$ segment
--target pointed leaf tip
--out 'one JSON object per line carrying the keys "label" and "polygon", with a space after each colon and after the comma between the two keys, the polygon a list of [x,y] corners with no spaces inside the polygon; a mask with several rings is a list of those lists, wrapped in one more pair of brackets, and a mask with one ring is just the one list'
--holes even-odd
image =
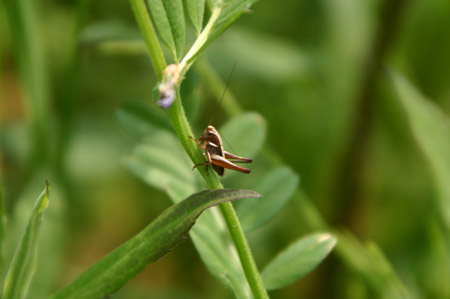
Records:
{"label": "pointed leaf tip", "polygon": [[46,180],[46,186],[37,199],[34,205],[27,225],[22,235],[18,245],[15,251],[10,265],[4,281],[3,292],[2,298],[25,298],[34,274],[37,262],[37,258],[38,242],[40,237],[44,214],[44,210],[48,207],[49,201],[48,194],[50,186]]}

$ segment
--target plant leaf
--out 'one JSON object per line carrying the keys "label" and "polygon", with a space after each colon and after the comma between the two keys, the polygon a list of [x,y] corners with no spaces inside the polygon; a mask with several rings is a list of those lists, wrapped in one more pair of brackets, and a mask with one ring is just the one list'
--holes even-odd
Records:
{"label": "plant leaf", "polygon": [[398,74],[391,73],[391,77],[400,99],[407,113],[412,131],[418,144],[427,158],[434,176],[439,194],[438,198],[441,212],[448,229],[450,226],[450,149],[450,119],[435,105],[418,92],[408,81]]}
{"label": "plant leaf", "polygon": [[194,194],[177,204],[172,206],[165,211],[142,231],[102,259],[85,272],[71,284],[55,294],[52,298],[103,298],[113,293],[144,269],[148,264],[157,260],[178,244],[185,240],[185,235],[191,228],[200,214],[206,209],[221,203],[232,201],[237,199],[261,196],[257,193],[249,190],[226,189],[204,191]]}
{"label": "plant leaf", "polygon": [[[249,286],[236,252],[235,248],[227,230],[222,215],[216,207],[204,212],[198,220],[196,224],[190,232],[193,242],[202,260],[210,272],[220,281],[229,287],[237,298],[250,298],[251,294]],[[173,201],[177,202],[185,196],[186,190],[178,188],[175,185],[169,184],[168,193]]]}
{"label": "plant leaf", "polygon": [[224,0],[225,4],[224,8],[216,22],[217,26],[231,19],[235,18],[239,15],[245,12],[245,10],[249,8],[256,0],[227,0],[229,1],[225,1]]}
{"label": "plant leaf", "polygon": [[37,199],[32,210],[31,216],[15,252],[12,261],[5,279],[2,298],[24,298],[26,294],[36,268],[37,252],[38,243],[43,219],[43,213],[48,206],[49,202],[49,185],[47,182],[44,190]]}
{"label": "plant leaf", "polygon": [[3,187],[0,181],[0,277],[4,276],[3,275],[4,261],[4,244],[6,228],[6,216],[4,206]]}
{"label": "plant leaf", "polygon": [[203,20],[205,5],[205,0],[186,0],[186,5],[189,16],[192,23],[198,35],[201,32],[202,28]]}
{"label": "plant leaf", "polygon": [[352,233],[345,231],[335,231],[334,233],[340,241],[336,248],[336,252],[350,268],[363,278],[376,290],[380,293],[382,298],[415,298],[401,281],[391,265],[377,245],[373,242],[361,243]]}
{"label": "plant leaf", "polygon": [[272,260],[267,266],[262,273],[262,278],[265,286],[268,290],[272,290],[284,287],[303,277],[314,269],[330,252],[336,244],[336,238],[327,233],[323,233],[319,234],[315,234],[302,238],[291,245]]}
{"label": "plant leaf", "polygon": [[[225,60],[232,61],[236,59],[240,61],[245,61],[245,68],[239,72],[242,77],[250,76],[263,79],[272,82],[279,82],[284,84],[309,76],[312,70],[311,66],[315,64],[314,57],[305,51],[298,50],[298,46],[291,44],[285,40],[273,35],[260,33],[237,27],[229,31],[223,36],[209,46],[207,54],[209,61]],[[253,50],[258,48],[258,52]],[[277,53],[276,57],[273,53]]]}
{"label": "plant leaf", "polygon": [[[223,137],[224,146],[226,150],[240,156],[252,157],[252,156],[256,155],[261,148],[265,138],[266,132],[266,123],[263,117],[257,113],[253,112],[245,113],[233,118],[229,121],[221,128],[220,132]],[[229,148],[233,146],[233,149]]]}
{"label": "plant leaf", "polygon": [[88,44],[89,43],[93,44],[98,43],[104,41],[121,40],[125,41],[136,40],[141,40],[141,36],[140,32],[136,27],[121,21],[114,19],[98,22],[85,26],[80,34],[80,42]]}
{"label": "plant leaf", "polygon": [[169,48],[173,53],[175,61],[179,61],[182,57],[185,44],[185,24],[182,0],[147,0],[150,13],[156,28],[162,40]]}
{"label": "plant leaf", "polygon": [[154,134],[160,130],[173,131],[170,123],[160,109],[152,109],[148,103],[133,101],[123,103],[116,112],[118,120],[127,131],[129,133],[140,140]]}
{"label": "plant leaf", "polygon": [[165,192],[169,182],[176,185],[181,186],[185,189],[189,190],[189,194],[195,191],[194,187],[198,181],[199,173],[192,171],[192,164],[183,151],[175,136],[165,131],[159,131],[150,138],[135,147],[132,154],[124,159],[124,162],[130,170],[147,183]]}
{"label": "plant leaf", "polygon": [[288,167],[284,166],[285,167],[280,167],[272,171],[257,182],[252,189],[262,194],[263,198],[257,201],[249,201],[241,202],[236,205],[236,212],[245,231],[248,231],[254,229],[267,222],[278,214],[279,211],[284,207],[295,191],[298,185],[299,179],[298,175]]}

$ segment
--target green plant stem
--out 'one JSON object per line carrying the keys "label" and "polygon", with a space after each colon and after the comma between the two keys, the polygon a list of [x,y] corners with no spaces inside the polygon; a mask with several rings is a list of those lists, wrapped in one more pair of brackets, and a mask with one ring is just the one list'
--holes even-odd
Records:
{"label": "green plant stem", "polygon": [[162,51],[154,28],[148,13],[146,5],[144,0],[130,0],[131,5],[136,19],[141,31],[143,35],[144,40],[147,46],[153,66],[159,80],[163,79],[162,78],[162,74],[167,65]]}
{"label": "green plant stem", "polygon": [[[255,298],[268,298],[268,296],[250,250],[249,246],[237,216],[231,203],[223,203],[220,208],[237,251],[245,274],[253,294]],[[181,102],[179,86],[176,86],[176,98],[169,110],[169,114],[176,133],[186,152],[194,164],[204,163],[204,156],[197,144],[192,138],[194,135],[187,119]],[[130,0],[138,23],[147,45],[154,67],[160,81],[166,65],[165,60],[145,4],[143,0]],[[215,172],[207,173],[205,167],[197,167],[198,170],[205,181],[211,189],[221,189],[223,187]],[[208,32],[212,29],[205,28],[204,32]],[[190,60],[184,61],[189,64]]]}
{"label": "green plant stem", "polygon": [[192,63],[193,63],[194,59],[203,47],[207,42],[209,37],[212,32],[213,27],[216,21],[220,15],[222,11],[223,5],[218,3],[213,9],[211,17],[209,19],[207,24],[203,30],[185,56],[180,63],[180,68],[183,74],[187,72]]}
{"label": "green plant stem", "polygon": [[[226,223],[229,231],[237,250],[242,266],[250,287],[255,298],[269,298],[263,284],[249,246],[242,228],[234,209],[231,203],[224,203],[219,206]],[[183,146],[194,164],[203,163],[204,157],[196,142],[190,137],[194,135],[183,110],[180,98],[179,89],[177,89],[177,96],[175,101],[169,110],[170,117],[174,126],[176,132]],[[197,167],[200,173],[208,185],[212,189],[220,189],[224,187],[219,180],[215,172],[211,171],[207,173],[205,167]]]}
{"label": "green plant stem", "polygon": [[240,223],[236,213],[231,203],[224,203],[219,206],[237,250],[243,269],[253,294],[255,298],[269,298],[254,260],[251,251]]}
{"label": "green plant stem", "polygon": [[0,175],[0,276],[4,275],[3,274],[4,258],[4,243],[6,232],[6,216],[4,202],[3,189],[2,178]]}
{"label": "green plant stem", "polygon": [[355,111],[353,116],[352,114],[350,137],[344,149],[344,155],[335,175],[336,180],[334,183],[334,197],[333,201],[340,203],[335,208],[336,222],[347,225],[349,227],[358,227],[359,207],[368,171],[367,166],[367,156],[372,132],[377,99],[380,97],[377,95],[378,79],[386,60],[386,57],[395,42],[394,38],[401,21],[402,15],[409,1],[405,0],[391,1],[386,0],[380,2],[382,3],[380,16],[372,46],[367,56],[367,60],[362,73],[362,80],[358,91],[355,95]]}
{"label": "green plant stem", "polygon": [[4,0],[5,9],[15,49],[15,54],[24,88],[25,109],[27,114],[28,127],[31,143],[30,164],[36,168],[49,166],[52,158],[50,148],[50,104],[50,99],[47,82],[47,69],[45,66],[45,57],[41,38],[42,34],[39,31],[37,16],[34,3],[21,0]]}

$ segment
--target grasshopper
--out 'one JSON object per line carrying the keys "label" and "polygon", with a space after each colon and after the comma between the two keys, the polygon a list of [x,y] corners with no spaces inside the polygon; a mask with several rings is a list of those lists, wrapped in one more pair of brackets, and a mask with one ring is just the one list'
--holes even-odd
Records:
{"label": "grasshopper", "polygon": [[252,171],[250,169],[236,165],[235,163],[251,163],[254,159],[239,156],[232,154],[228,152],[223,149],[223,144],[220,135],[213,125],[209,125],[203,132],[198,139],[192,138],[195,140],[203,151],[204,149],[207,162],[198,164],[194,166],[194,168],[198,166],[206,166],[207,168],[211,165],[218,175],[223,177],[225,173],[225,168],[238,171],[244,173],[249,173]]}
{"label": "grasshopper", "polygon": [[[198,166],[206,166],[206,170],[208,171],[208,167],[211,165],[218,175],[223,177],[225,173],[225,168],[238,171],[244,173],[251,173],[250,169],[236,165],[235,163],[251,163],[254,159],[238,156],[230,153],[224,150],[222,140],[219,133],[215,127],[211,125],[212,119],[211,119],[210,123],[200,136],[198,139],[191,137],[199,146],[203,150],[208,162],[196,164],[194,168]],[[235,63],[228,79],[221,99],[213,116],[215,115],[223,99],[236,64]]]}

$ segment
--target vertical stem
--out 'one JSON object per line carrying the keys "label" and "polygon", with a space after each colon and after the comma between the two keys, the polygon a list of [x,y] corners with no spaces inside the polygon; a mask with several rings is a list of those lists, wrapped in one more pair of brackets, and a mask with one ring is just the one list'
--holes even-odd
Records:
{"label": "vertical stem", "polygon": [[4,243],[6,231],[6,216],[4,202],[4,198],[2,181],[2,177],[0,175],[0,277],[3,277],[4,256],[4,247]]}
{"label": "vertical stem", "polygon": [[[231,203],[225,203],[219,206],[238,253],[243,269],[250,287],[255,298],[268,298],[268,296],[250,250],[250,249],[239,221]],[[179,87],[176,87],[176,98],[169,110],[169,114],[176,133],[186,152],[195,165],[204,162],[204,157],[199,147],[192,139],[193,133],[185,114],[181,101]],[[161,79],[166,63],[163,55],[146,7],[143,0],[130,0],[137,20],[149,50],[154,67],[159,79]],[[221,189],[223,187],[217,176],[214,172],[207,173],[204,167],[199,167],[197,169],[211,189]],[[189,59],[184,62],[189,64]]]}
{"label": "vertical stem", "polygon": [[371,50],[368,55],[361,85],[356,97],[356,112],[354,117],[351,135],[350,139],[347,145],[345,154],[337,174],[335,185],[336,202],[341,203],[340,208],[336,213],[338,223],[345,223],[351,227],[353,219],[355,215],[358,199],[361,195],[362,186],[366,170],[366,163],[368,147],[373,120],[374,113],[373,112],[376,101],[376,90],[378,77],[393,40],[404,8],[409,0],[401,0],[395,1],[385,0],[382,9],[379,19],[378,26]]}
{"label": "vertical stem", "polygon": [[15,52],[21,75],[21,79],[24,84],[26,109],[28,121],[29,133],[31,141],[31,147],[30,162],[33,167],[48,166],[51,158],[49,136],[49,126],[50,117],[49,98],[44,54],[40,37],[42,36],[39,31],[40,27],[38,23],[34,3],[21,0],[8,0],[4,1],[12,37],[14,42]]}
{"label": "vertical stem", "polygon": [[[238,253],[242,266],[250,287],[255,298],[268,298],[267,294],[252,254],[241,225],[231,203],[224,203],[219,206],[226,223],[229,231]],[[179,89],[177,89],[177,96],[175,101],[169,110],[170,117],[174,126],[176,132],[183,146],[194,164],[203,163],[204,159],[203,155],[197,144],[190,138],[193,134],[183,109],[179,93]],[[223,187],[216,174],[212,171],[208,174],[204,167],[197,168],[208,185],[212,189],[221,189]]]}
{"label": "vertical stem", "polygon": [[[3,176],[0,170],[0,277],[3,277],[4,255],[4,242],[6,230],[6,215],[4,203],[3,182],[2,180]],[[3,61],[0,59],[0,103],[3,103],[2,98],[2,90],[3,86],[2,85],[3,81],[1,80],[3,74],[2,65]],[[4,16],[2,4],[0,2],[0,26],[5,24],[3,17]],[[0,104],[0,124],[2,120],[1,118],[2,116],[2,108]],[[0,29],[0,39],[5,37],[2,36],[4,33],[2,29]],[[4,57],[1,54],[2,48],[0,44],[0,57]],[[0,157],[0,165],[3,165],[2,157]]]}
{"label": "vertical stem", "polygon": [[137,22],[139,26],[144,39],[147,46],[154,69],[160,81],[162,78],[162,74],[167,65],[159,43],[156,33],[148,13],[144,0],[130,0],[131,5]]}
{"label": "vertical stem", "polygon": [[208,39],[212,31],[212,29],[222,10],[222,6],[223,5],[219,4],[213,8],[212,14],[207,24],[203,30],[185,56],[180,63],[180,68],[184,74],[188,70],[194,59],[199,52],[202,48],[208,41]]}
{"label": "vertical stem", "polygon": [[226,222],[229,231],[235,244],[243,269],[253,294],[255,298],[269,298],[266,290],[264,286],[260,275],[244,233],[241,225],[232,204],[228,202],[220,205],[221,212]]}

